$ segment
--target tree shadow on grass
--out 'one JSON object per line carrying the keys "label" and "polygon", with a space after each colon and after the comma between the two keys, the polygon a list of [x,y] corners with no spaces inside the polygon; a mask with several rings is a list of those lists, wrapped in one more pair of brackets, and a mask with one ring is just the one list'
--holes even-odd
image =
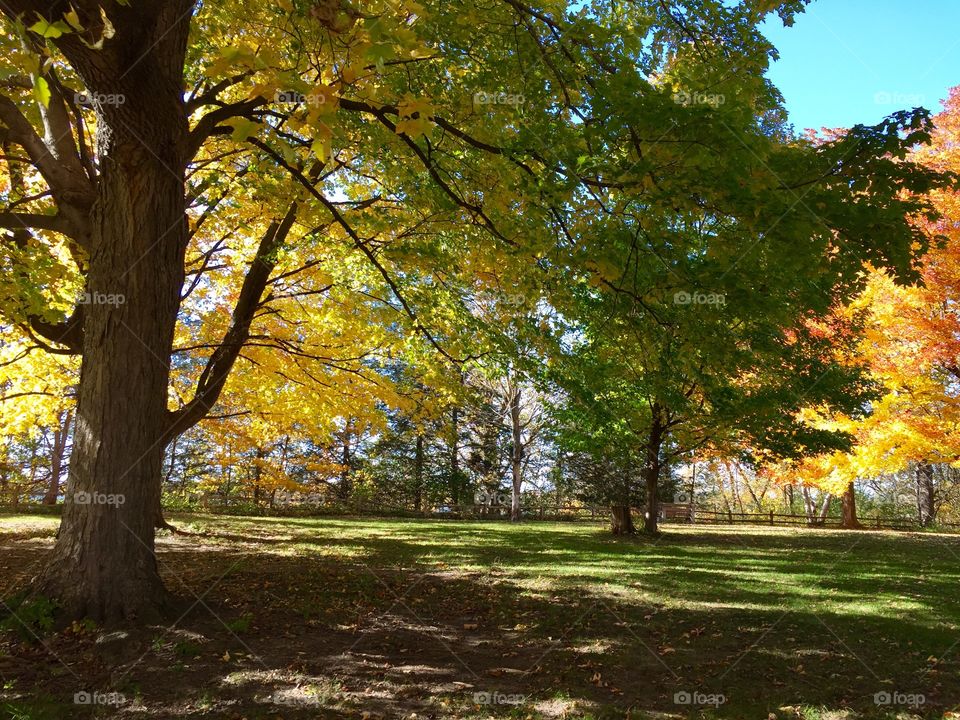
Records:
{"label": "tree shadow on grass", "polygon": [[671,716],[796,717],[779,707],[805,705],[852,711],[863,717],[884,717],[897,707],[874,704],[876,693],[925,695],[918,715],[937,717],[960,701],[960,677],[951,645],[958,636],[937,623],[957,620],[953,597],[936,618],[926,610],[955,580],[931,577],[913,601],[925,611],[897,616],[862,609],[863,600],[907,589],[920,568],[956,572],[941,548],[879,536],[864,538],[858,555],[849,536],[722,535],[686,530],[655,541],[618,541],[582,528],[526,527],[526,533],[463,526],[398,523],[373,532],[347,534],[348,526],[312,523],[298,531],[259,539],[228,530],[244,542],[203,538],[161,540],[159,556],[168,586],[195,605],[172,629],[155,628],[116,652],[107,652],[94,633],[54,637],[48,651],[12,645],[16,666],[0,665],[0,673],[14,681],[9,695],[29,690],[63,705],[61,717],[110,717],[117,707],[72,705],[74,692],[123,694],[123,717],[313,718],[318,717],[475,717],[647,717],[660,712]]}

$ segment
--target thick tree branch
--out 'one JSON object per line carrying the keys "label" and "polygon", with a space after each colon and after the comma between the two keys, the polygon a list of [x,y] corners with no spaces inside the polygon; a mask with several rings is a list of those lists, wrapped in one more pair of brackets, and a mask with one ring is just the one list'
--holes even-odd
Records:
{"label": "thick tree branch", "polygon": [[70,317],[59,323],[50,323],[36,316],[28,317],[29,328],[32,332],[48,341],[57,345],[64,346],[66,350],[50,349],[59,354],[78,354],[82,353],[83,337],[83,305],[78,305]]}
{"label": "thick tree branch", "polygon": [[70,234],[84,249],[89,251],[88,213],[94,202],[95,190],[85,172],[71,172],[68,164],[63,163],[38,134],[13,101],[0,94],[0,123],[7,128],[6,139],[22,147],[49,187],[58,207],[59,213],[70,225]]}
{"label": "thick tree branch", "polygon": [[72,227],[66,219],[59,215],[50,215],[35,213],[13,213],[0,211],[0,227],[18,230],[23,228],[47,230],[71,236]]}
{"label": "thick tree branch", "polygon": [[187,158],[193,158],[199,150],[204,142],[213,132],[219,123],[234,117],[245,116],[267,102],[262,98],[256,98],[251,100],[239,103],[224,105],[203,115],[189,134],[187,145]]}
{"label": "thick tree branch", "polygon": [[236,360],[250,335],[250,327],[264,290],[277,261],[277,252],[283,245],[296,219],[297,204],[293,202],[282,220],[272,222],[262,238],[254,258],[246,275],[233,311],[231,323],[222,341],[210,356],[205,367],[198,380],[193,398],[180,410],[170,413],[170,420],[165,439],[169,440],[187,430],[201,420],[218,400]]}

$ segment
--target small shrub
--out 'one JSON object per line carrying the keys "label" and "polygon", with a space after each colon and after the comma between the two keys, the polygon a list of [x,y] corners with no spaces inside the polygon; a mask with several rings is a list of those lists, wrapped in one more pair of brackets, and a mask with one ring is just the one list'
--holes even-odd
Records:
{"label": "small shrub", "polygon": [[14,631],[25,643],[34,641],[51,630],[54,624],[54,617],[57,607],[56,602],[44,597],[30,599],[24,596],[5,603],[9,610],[0,622],[0,631]]}

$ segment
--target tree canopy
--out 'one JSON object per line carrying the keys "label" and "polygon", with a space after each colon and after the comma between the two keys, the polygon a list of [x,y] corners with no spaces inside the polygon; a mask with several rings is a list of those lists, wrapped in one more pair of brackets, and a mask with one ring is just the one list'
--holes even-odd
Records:
{"label": "tree canopy", "polygon": [[[14,445],[75,417],[62,527],[52,561],[37,583],[72,615],[130,619],[153,615],[167,598],[152,553],[164,486],[199,451],[218,478],[241,476],[262,496],[325,484],[346,497],[367,487],[423,498],[429,491],[455,504],[510,468],[516,517],[524,474],[538,468],[562,483],[565,451],[595,469],[605,501],[630,508],[632,488],[617,486],[639,466],[648,532],[656,532],[658,492],[664,468],[709,450],[763,464],[850,450],[850,423],[810,424],[804,408],[859,423],[887,363],[902,367],[891,349],[854,363],[863,317],[842,311],[886,283],[898,289],[927,273],[952,290],[937,243],[953,210],[953,164],[930,143],[935,127],[925,108],[896,111],[879,124],[802,136],[787,124],[780,94],[763,74],[776,53],[759,28],[772,14],[789,24],[803,0],[580,2],[345,0],[147,4],[134,0],[62,3],[11,0],[2,6],[4,67],[0,88],[2,275],[0,282],[2,426]],[[414,480],[401,487],[385,478],[402,456],[412,463]],[[541,433],[533,418],[550,416],[554,431]],[[936,372],[956,373],[941,357]],[[373,446],[383,457],[357,458]]]}

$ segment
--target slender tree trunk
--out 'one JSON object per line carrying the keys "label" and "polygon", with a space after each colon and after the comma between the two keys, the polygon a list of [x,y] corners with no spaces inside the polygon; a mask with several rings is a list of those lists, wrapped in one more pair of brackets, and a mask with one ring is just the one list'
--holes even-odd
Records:
{"label": "slender tree trunk", "polygon": [[823,525],[828,514],[832,496],[830,493],[824,493],[820,507],[814,502],[810,489],[806,486],[801,486],[801,490],[808,524],[813,525]]}
{"label": "slender tree trunk", "polygon": [[857,517],[855,489],[853,482],[849,482],[845,491],[842,497],[842,527],[846,529],[860,529],[862,526]]}
{"label": "slender tree trunk", "polygon": [[915,472],[917,491],[918,517],[921,525],[927,527],[935,522],[937,511],[935,500],[934,470],[931,463],[918,463]]}
{"label": "slender tree trunk", "polygon": [[[164,476],[163,481],[164,485],[166,486],[171,484],[175,473],[178,454],[178,438],[174,438],[169,447],[167,471]],[[181,489],[183,486],[183,478],[181,478]]]}
{"label": "slender tree trunk", "polygon": [[79,42],[62,46],[92,94],[123,94],[123,105],[97,107],[97,155],[101,173],[91,214],[93,229],[87,291],[116,301],[88,303],[83,311],[83,347],[74,440],[60,532],[38,590],[57,599],[66,614],[108,621],[156,618],[167,597],[154,552],[154,528],[161,487],[162,459],[170,421],[167,405],[169,361],[183,280],[183,260],[188,237],[184,177],[187,126],[183,100],[183,67],[191,3],[175,1],[122,8],[112,18],[117,30],[108,50],[89,52]]}
{"label": "slender tree trunk", "polygon": [[763,507],[761,498],[765,498],[769,484],[765,484],[759,495],[756,492],[753,488],[748,478],[744,478],[744,484],[747,489],[753,504],[757,512],[763,512]]}
{"label": "slender tree trunk", "polygon": [[61,416],[61,421],[54,434],[51,457],[51,475],[49,485],[45,496],[42,504],[51,505],[56,505],[60,492],[60,481],[63,470],[63,464],[70,425],[72,421],[72,411],[65,411]]}
{"label": "slender tree trunk", "polygon": [[341,472],[339,485],[337,489],[338,495],[342,500],[348,500],[352,492],[352,472],[351,423],[347,422],[345,426],[343,434],[341,463],[343,468]]}
{"label": "slender tree trunk", "polygon": [[662,415],[662,409],[658,403],[654,403],[652,410],[652,422],[645,450],[645,460],[643,471],[646,493],[646,510],[644,526],[644,532],[649,535],[658,535],[658,525],[659,501],[658,494],[658,487],[660,475],[660,453],[665,431]]}
{"label": "slender tree trunk", "polygon": [[30,457],[28,465],[29,473],[29,479],[26,485],[25,492],[25,498],[29,503],[33,495],[37,481],[37,475],[39,471],[39,441],[31,443],[30,453]]}
{"label": "slender tree trunk", "polygon": [[833,497],[831,493],[826,493],[823,498],[817,521],[818,525],[824,525],[829,512],[829,510]]}
{"label": "slender tree trunk", "polygon": [[[167,522],[164,515],[162,500],[162,493],[165,488],[169,489],[172,484],[176,466],[178,447],[178,437],[175,437],[169,445],[169,453],[165,453],[168,459],[167,471],[163,476],[161,483],[161,490],[158,500],[156,512],[155,529],[160,530],[166,530],[176,533],[183,533],[179,529]],[[185,476],[181,481],[180,485],[182,491],[185,481]]]}
{"label": "slender tree trunk", "polygon": [[805,512],[808,522],[812,524],[814,522],[816,515],[815,509],[809,488],[804,485],[801,489],[802,496],[804,501]]}
{"label": "slender tree trunk", "polygon": [[745,512],[740,491],[740,483],[739,476],[735,468],[730,463],[726,463],[726,467],[731,480],[731,486],[733,495],[738,508],[739,508],[739,513],[743,514]]}
{"label": "slender tree trunk", "polygon": [[415,510],[420,513],[423,508],[423,500],[424,460],[424,439],[423,434],[418,432],[416,437],[415,458],[415,479],[414,500]]}
{"label": "slender tree trunk", "polygon": [[266,456],[265,450],[258,447],[255,453],[255,462],[253,470],[253,486],[254,494],[253,498],[255,506],[259,507],[262,496],[262,478],[263,474],[262,467],[262,463]]}
{"label": "slender tree trunk", "polygon": [[521,390],[519,386],[513,388],[510,397],[510,412],[512,437],[511,470],[512,487],[511,498],[511,521],[519,521],[521,517],[521,498],[523,459],[524,450],[523,445],[521,417]]}
{"label": "slender tree trunk", "polygon": [[732,507],[730,504],[729,497],[726,490],[726,485],[722,475],[718,475],[719,483],[720,485],[721,495],[729,522],[732,523],[733,517]]}
{"label": "slender tree trunk", "polygon": [[459,409],[454,406],[451,416],[450,466],[450,488],[451,498],[454,505],[459,504],[461,495],[460,490],[459,445]]}

